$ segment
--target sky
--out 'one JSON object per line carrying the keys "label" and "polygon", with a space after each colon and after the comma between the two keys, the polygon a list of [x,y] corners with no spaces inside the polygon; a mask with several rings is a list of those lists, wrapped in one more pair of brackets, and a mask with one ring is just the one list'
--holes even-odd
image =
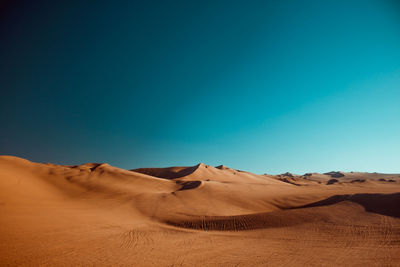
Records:
{"label": "sky", "polygon": [[18,156],[37,162],[49,162],[61,164],[80,164],[88,162],[104,162],[126,169],[142,167],[191,166],[201,162],[212,165],[224,164],[233,168],[263,174],[321,172],[336,170],[400,173],[400,2],[380,0],[340,1],[299,0],[275,1],[256,0],[230,1],[20,1],[5,1],[0,4],[0,154]]}

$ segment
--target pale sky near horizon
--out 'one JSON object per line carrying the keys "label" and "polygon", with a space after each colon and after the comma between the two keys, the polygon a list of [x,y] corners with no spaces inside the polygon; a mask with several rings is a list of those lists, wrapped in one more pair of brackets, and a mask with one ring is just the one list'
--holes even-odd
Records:
{"label": "pale sky near horizon", "polygon": [[400,173],[400,2],[390,0],[334,1],[97,1],[95,5],[77,1],[10,1],[0,4],[0,154],[14,155],[38,162],[50,162],[62,164],[79,164],[87,162],[104,162],[127,169],[142,167],[187,166],[202,162],[212,165],[223,164],[233,168],[259,173],[284,173],[326,172],[334,170]]}

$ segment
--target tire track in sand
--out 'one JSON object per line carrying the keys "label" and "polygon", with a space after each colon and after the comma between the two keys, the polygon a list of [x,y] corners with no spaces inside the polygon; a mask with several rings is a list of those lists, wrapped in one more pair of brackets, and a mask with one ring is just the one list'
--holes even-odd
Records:
{"label": "tire track in sand", "polygon": [[120,237],[122,241],[120,245],[121,248],[124,248],[135,249],[139,247],[142,247],[150,245],[154,243],[153,239],[152,239],[146,231],[141,231],[137,229],[131,229],[129,230],[124,232],[120,234]]}

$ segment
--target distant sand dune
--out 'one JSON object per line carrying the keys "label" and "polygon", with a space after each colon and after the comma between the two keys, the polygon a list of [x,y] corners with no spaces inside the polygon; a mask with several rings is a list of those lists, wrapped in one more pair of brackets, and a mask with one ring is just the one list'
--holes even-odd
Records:
{"label": "distant sand dune", "polygon": [[396,193],[392,194],[363,194],[341,195],[336,195],[323,200],[305,205],[300,208],[316,207],[319,206],[332,205],[344,201],[348,201],[352,202],[357,203],[363,206],[367,212],[372,212],[388,216],[396,217],[400,218],[400,193]]}

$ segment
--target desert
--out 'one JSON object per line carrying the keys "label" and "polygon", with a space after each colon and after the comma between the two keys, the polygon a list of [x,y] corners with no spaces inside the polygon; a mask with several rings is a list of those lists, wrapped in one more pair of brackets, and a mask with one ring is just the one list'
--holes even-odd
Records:
{"label": "desert", "polygon": [[0,266],[177,266],[221,267],[296,266],[400,266],[400,1],[390,0],[252,0],[184,1],[180,0],[78,1],[48,0],[32,1],[0,0]]}
{"label": "desert", "polygon": [[[232,266],[359,266],[397,266],[400,262],[400,174],[334,172],[323,174],[315,173],[300,175],[285,173],[281,175],[259,175],[222,166],[213,167],[202,163],[191,167],[147,168],[124,170],[106,164],[92,163],[72,166],[36,163],[14,156],[0,156],[0,207],[2,215],[0,219],[0,257],[2,266]],[[333,183],[328,183],[332,179],[338,179]]]}

